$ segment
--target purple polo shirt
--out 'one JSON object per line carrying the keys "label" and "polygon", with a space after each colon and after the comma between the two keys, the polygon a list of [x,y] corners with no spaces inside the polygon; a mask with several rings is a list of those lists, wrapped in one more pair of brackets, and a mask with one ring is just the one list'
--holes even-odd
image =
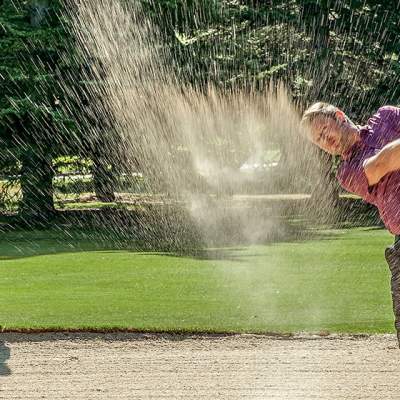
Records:
{"label": "purple polo shirt", "polygon": [[368,121],[367,125],[360,128],[361,141],[354,144],[342,158],[337,175],[338,180],[343,188],[362,197],[367,202],[373,204],[378,208],[381,218],[389,231],[396,235],[400,235],[400,170],[395,171],[386,175],[375,185],[369,186],[364,170],[363,165],[364,160],[374,155],[378,152],[388,143],[400,138],[400,108],[389,106],[383,106]]}

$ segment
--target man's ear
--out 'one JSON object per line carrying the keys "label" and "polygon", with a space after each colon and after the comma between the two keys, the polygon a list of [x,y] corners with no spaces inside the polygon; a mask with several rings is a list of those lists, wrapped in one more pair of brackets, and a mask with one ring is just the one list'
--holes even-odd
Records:
{"label": "man's ear", "polygon": [[341,122],[345,122],[346,121],[346,117],[343,111],[339,110],[338,109],[335,113],[336,118]]}

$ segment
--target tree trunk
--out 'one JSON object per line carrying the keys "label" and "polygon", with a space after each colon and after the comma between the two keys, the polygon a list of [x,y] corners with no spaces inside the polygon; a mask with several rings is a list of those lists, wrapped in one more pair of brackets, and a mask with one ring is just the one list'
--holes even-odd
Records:
{"label": "tree trunk", "polygon": [[329,13],[330,9],[329,4],[329,0],[313,1],[307,0],[302,2],[302,15],[305,26],[305,30],[310,37],[311,41],[311,49],[313,53],[310,65],[311,69],[309,78],[310,77],[313,83],[309,95],[312,99],[322,99],[324,92],[324,87],[330,75],[329,60],[330,53],[329,48],[330,35],[329,24]]}
{"label": "tree trunk", "polygon": [[[329,65],[330,61],[330,54],[329,43],[330,39],[329,22],[330,0],[311,1],[307,0],[303,2],[302,16],[305,23],[305,29],[311,39],[311,46],[313,53],[313,57],[310,64],[311,69],[310,74],[313,84],[308,95],[312,103],[318,100],[324,100],[325,88],[330,76],[331,70]],[[320,153],[319,157],[320,173],[320,178],[316,183],[312,195],[312,199],[314,204],[323,209],[337,205],[339,197],[339,187],[336,180],[331,155]]]}
{"label": "tree trunk", "polygon": [[45,222],[52,218],[55,212],[53,194],[53,183],[54,171],[52,167],[52,157],[36,153],[32,148],[25,153],[21,159],[22,164],[21,177],[20,181],[22,193],[22,201],[20,207],[20,213],[23,217],[28,218],[28,222],[33,224]]}
{"label": "tree trunk", "polygon": [[[19,209],[19,213],[28,225],[42,224],[48,222],[55,213],[53,194],[53,183],[54,171],[52,167],[52,156],[49,148],[43,143],[41,147],[34,144],[34,140],[30,139],[25,145],[25,149],[20,159],[22,165],[20,183],[21,184],[22,198]],[[47,14],[49,0],[30,0],[30,22],[32,27],[39,27],[44,21]],[[34,130],[34,124],[31,124],[30,130]],[[36,140],[42,141],[38,135]]]}
{"label": "tree trunk", "polygon": [[321,210],[331,210],[337,206],[339,199],[339,185],[336,179],[334,167],[332,160],[332,156],[321,151],[318,151],[319,157],[317,169],[318,167],[320,172],[318,181],[317,181],[311,194],[311,198],[312,204],[319,208]]}
{"label": "tree trunk", "polygon": [[111,202],[115,201],[115,197],[114,190],[116,185],[114,172],[105,160],[101,158],[97,158],[94,160],[93,171],[93,181],[95,193],[98,200],[104,202]]}

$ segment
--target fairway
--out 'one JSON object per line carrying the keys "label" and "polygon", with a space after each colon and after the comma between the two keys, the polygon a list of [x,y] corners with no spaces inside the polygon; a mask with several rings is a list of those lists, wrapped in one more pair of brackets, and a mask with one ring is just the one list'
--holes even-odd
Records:
{"label": "fairway", "polygon": [[29,239],[15,235],[12,242],[1,241],[2,258],[0,262],[0,324],[3,329],[73,329],[88,328],[97,329],[128,328],[146,331],[247,332],[336,332],[361,333],[393,332],[393,325],[388,270],[383,255],[385,246],[393,240],[384,229],[358,229],[321,231],[318,239],[247,247],[210,250],[193,256],[106,249],[92,242],[62,240],[45,232]]}

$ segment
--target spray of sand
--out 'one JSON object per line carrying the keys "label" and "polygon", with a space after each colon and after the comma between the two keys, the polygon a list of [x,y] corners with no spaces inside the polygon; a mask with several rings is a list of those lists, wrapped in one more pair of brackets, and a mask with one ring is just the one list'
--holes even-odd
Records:
{"label": "spray of sand", "polygon": [[[73,19],[73,27],[82,54],[91,64],[91,79],[100,83],[90,86],[91,98],[100,99],[102,106],[95,111],[115,132],[113,146],[120,148],[127,169],[144,174],[148,191],[168,193],[170,197],[183,200],[208,244],[229,242],[233,239],[244,240],[249,243],[259,240],[279,228],[271,218],[254,213],[253,207],[242,201],[239,208],[232,206],[231,198],[234,193],[241,192],[255,178],[251,171],[253,166],[265,164],[265,155],[268,150],[279,148],[284,143],[286,153],[299,153],[301,146],[298,130],[299,117],[284,86],[280,84],[268,84],[264,91],[248,89],[236,89],[224,90],[211,85],[205,88],[179,81],[177,74],[178,67],[160,40],[160,34],[142,12],[138,4],[134,2],[127,3],[117,0],[89,0],[78,3]],[[300,158],[298,154],[280,161],[290,170],[294,161]],[[94,126],[88,134],[97,136],[103,134]]]}

